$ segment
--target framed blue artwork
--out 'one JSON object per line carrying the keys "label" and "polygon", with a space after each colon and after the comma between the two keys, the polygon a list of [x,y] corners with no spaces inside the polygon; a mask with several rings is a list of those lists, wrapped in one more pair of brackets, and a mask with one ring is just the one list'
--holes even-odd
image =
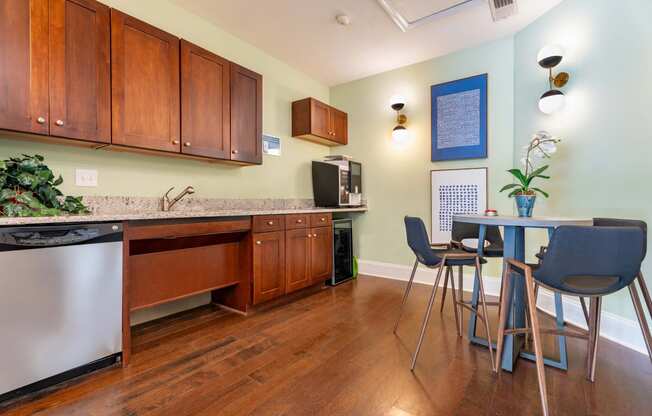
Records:
{"label": "framed blue artwork", "polygon": [[438,161],[487,158],[487,73],[467,78],[431,86],[431,161]]}

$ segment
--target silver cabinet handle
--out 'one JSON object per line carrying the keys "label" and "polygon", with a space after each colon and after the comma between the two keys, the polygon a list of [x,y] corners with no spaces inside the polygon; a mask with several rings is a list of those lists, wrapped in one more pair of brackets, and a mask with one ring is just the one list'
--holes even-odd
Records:
{"label": "silver cabinet handle", "polygon": [[296,222],[299,224],[301,224],[303,221],[300,219],[299,218]]}
{"label": "silver cabinet handle", "polygon": [[272,221],[268,221],[267,224],[271,226],[272,225],[274,225],[274,222]]}
{"label": "silver cabinet handle", "polygon": [[326,220],[326,218],[322,217],[321,220],[321,222],[325,222]]}
{"label": "silver cabinet handle", "polygon": [[238,154],[238,150],[232,150],[233,155],[234,154]]}
{"label": "silver cabinet handle", "polygon": [[61,120],[56,120],[55,124],[60,127],[64,126],[64,122]]}
{"label": "silver cabinet handle", "polygon": [[258,245],[262,245],[262,242],[260,241],[256,241],[257,246]]}
{"label": "silver cabinet handle", "polygon": [[180,143],[179,140],[174,140],[171,142],[175,145],[178,145]]}
{"label": "silver cabinet handle", "polygon": [[189,142],[185,142],[184,145],[186,147],[191,147],[191,143]]}
{"label": "silver cabinet handle", "polygon": [[36,121],[37,121],[38,124],[45,124],[46,120],[44,117],[38,117]]}

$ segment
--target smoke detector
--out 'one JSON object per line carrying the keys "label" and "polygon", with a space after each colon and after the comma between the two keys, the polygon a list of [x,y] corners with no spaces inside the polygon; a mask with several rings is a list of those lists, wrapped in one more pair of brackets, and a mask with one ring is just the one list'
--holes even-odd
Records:
{"label": "smoke detector", "polygon": [[336,19],[337,23],[343,26],[347,26],[350,25],[351,21],[350,17],[348,15],[344,14],[340,14],[336,16]]}
{"label": "smoke detector", "polygon": [[489,4],[491,11],[492,17],[494,21],[498,21],[512,16],[517,14],[518,10],[517,5],[517,0],[489,0]]}

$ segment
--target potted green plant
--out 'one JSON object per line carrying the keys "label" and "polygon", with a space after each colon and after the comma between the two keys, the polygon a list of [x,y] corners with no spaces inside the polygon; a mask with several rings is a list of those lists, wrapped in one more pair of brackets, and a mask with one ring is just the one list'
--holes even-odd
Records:
{"label": "potted green plant", "polygon": [[529,144],[525,147],[526,151],[526,156],[520,161],[524,166],[524,171],[516,168],[507,171],[518,181],[504,186],[500,191],[501,192],[510,190],[509,197],[515,197],[519,217],[531,217],[536,199],[536,195],[540,194],[547,198],[550,197],[548,193],[537,187],[533,186],[534,179],[550,179],[550,177],[543,174],[549,167],[549,165],[537,166],[542,161],[550,158],[557,150],[557,145],[561,140],[550,135],[548,132],[540,131],[535,134]]}
{"label": "potted green plant", "polygon": [[81,197],[64,196],[57,187],[63,183],[63,178],[58,175],[58,179],[44,162],[44,158],[39,155],[24,155],[0,161],[0,215],[12,217],[51,216],[71,214],[86,214],[90,212],[82,201]]}

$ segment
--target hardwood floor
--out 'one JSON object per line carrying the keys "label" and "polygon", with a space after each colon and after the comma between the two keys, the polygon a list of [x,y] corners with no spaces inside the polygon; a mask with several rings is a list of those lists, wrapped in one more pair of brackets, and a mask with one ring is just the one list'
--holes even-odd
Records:
{"label": "hardwood floor", "polygon": [[[391,333],[405,283],[383,279],[362,277],[356,282],[325,290],[292,303],[267,310],[246,318],[208,306],[142,325],[134,329],[132,365],[127,369],[113,368],[70,382],[67,386],[0,408],[8,415],[266,415],[381,415],[400,416],[423,415],[527,415],[540,413],[535,366],[530,362],[521,360],[515,373],[491,374],[488,351],[457,337],[449,295],[442,317],[435,307],[415,372],[409,372],[410,359],[429,292],[428,286],[415,285],[396,337]],[[570,367],[568,373],[546,368],[551,411],[556,415],[642,415],[651,413],[652,367],[647,357],[605,340],[600,341],[596,382],[592,384],[584,379],[586,348],[582,340],[568,339]],[[549,354],[554,354],[553,338],[544,346]],[[542,323],[551,324],[551,319],[545,318]]]}

